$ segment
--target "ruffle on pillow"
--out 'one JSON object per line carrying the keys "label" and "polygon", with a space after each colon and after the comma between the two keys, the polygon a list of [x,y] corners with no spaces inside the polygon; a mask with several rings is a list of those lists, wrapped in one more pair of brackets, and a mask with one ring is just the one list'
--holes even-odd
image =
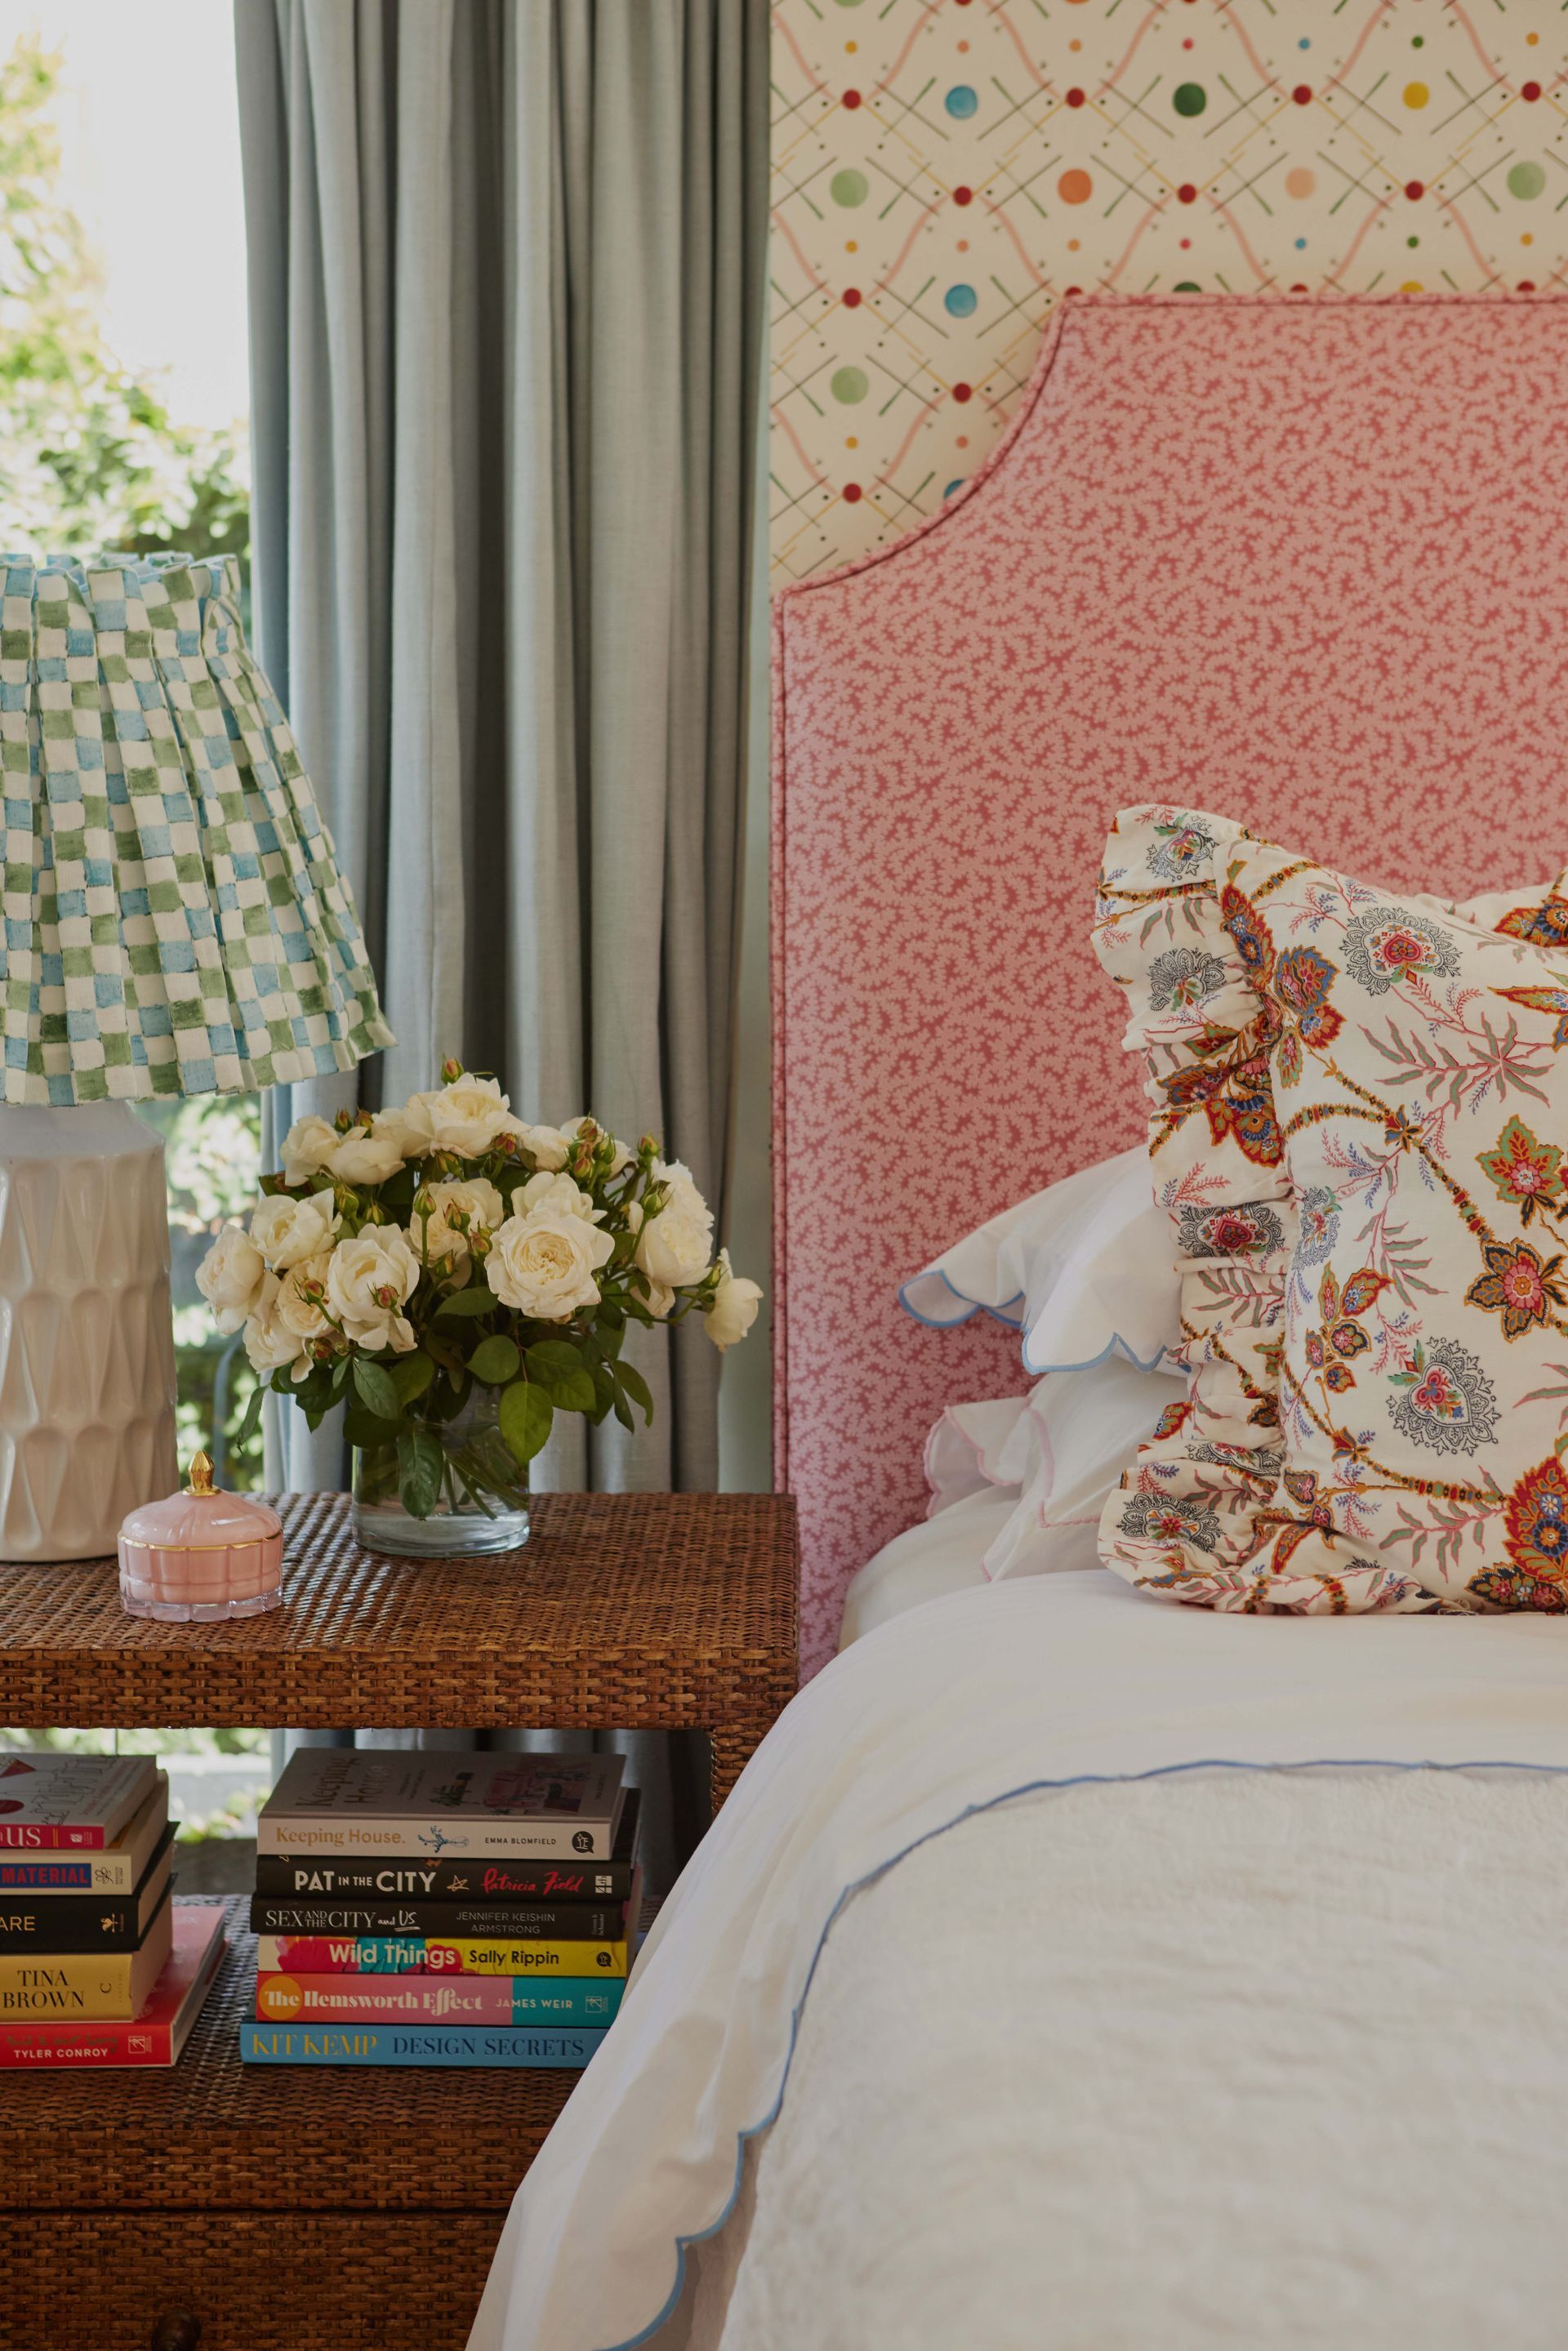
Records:
{"label": "ruffle on pillow", "polygon": [[[1141,1586],[1226,1611],[1343,1607],[1346,1578],[1385,1586],[1389,1570],[1352,1556],[1343,1537],[1311,1527],[1284,1575],[1270,1556],[1270,1507],[1281,1477],[1278,1364],[1284,1331],[1284,1287],[1299,1234],[1298,1210],[1287,1171],[1269,1060],[1278,1024],[1249,977],[1255,951],[1243,901],[1226,887],[1227,846],[1252,838],[1238,824],[1150,808],[1123,814],[1108,843],[1093,940],[1106,972],[1128,991],[1133,1012],[1124,1042],[1145,1061],[1154,1184],[1172,1219],[1178,1253],[1184,1357],[1191,1374],[1190,1391],[1108,1499],[1101,1525],[1101,1557]],[[1303,993],[1310,995],[1311,948],[1302,966]]]}

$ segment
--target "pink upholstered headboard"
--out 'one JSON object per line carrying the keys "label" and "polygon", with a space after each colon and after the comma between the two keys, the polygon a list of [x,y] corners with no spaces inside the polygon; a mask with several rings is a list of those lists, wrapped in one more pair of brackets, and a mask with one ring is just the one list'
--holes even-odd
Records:
{"label": "pink upholstered headboard", "polygon": [[1058,309],[1019,414],[989,463],[935,520],[856,566],[786,591],[775,613],[775,931],[778,1478],[799,1496],[804,1542],[803,1666],[810,1673],[832,1652],[844,1583],[878,1545],[922,1513],[921,1439],[944,1401],[1022,1391],[1017,1338],[984,1318],[946,1334],[920,1328],[895,1303],[897,1283],[986,1215],[1138,1136],[1141,1098],[1119,1041],[1121,1007],[1086,944],[1094,882],[1108,821],[1120,806],[1166,796],[1240,818],[1281,840],[1389,883],[1467,892],[1555,872],[1568,853],[1568,298],[1093,297]]}

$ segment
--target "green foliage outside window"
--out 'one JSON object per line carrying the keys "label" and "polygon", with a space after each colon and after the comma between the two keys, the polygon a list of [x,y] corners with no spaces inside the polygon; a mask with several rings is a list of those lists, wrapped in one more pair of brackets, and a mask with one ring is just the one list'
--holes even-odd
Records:
{"label": "green foliage outside window", "polygon": [[225,551],[246,557],[250,512],[240,444],[233,432],[183,426],[173,419],[157,388],[124,369],[107,346],[99,323],[103,278],[80,222],[59,188],[60,149],[53,118],[64,61],[33,37],[23,37],[0,64],[0,543],[6,549],[79,552]]}

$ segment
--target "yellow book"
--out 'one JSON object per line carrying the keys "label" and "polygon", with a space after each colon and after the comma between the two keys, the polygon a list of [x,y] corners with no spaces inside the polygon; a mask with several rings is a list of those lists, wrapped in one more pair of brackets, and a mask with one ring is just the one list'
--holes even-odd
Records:
{"label": "yellow book", "polygon": [[139,2016],[172,1953],[172,1909],[167,1891],[138,1950],[127,1952],[94,1952],[57,1955],[31,1952],[0,1958],[0,2023],[128,2021]]}
{"label": "yellow book", "polygon": [[549,1940],[541,1938],[480,1938],[404,1936],[276,1936],[258,1938],[257,1973],[333,1974],[463,1973],[510,1977],[624,1978],[628,1970],[626,1941]]}

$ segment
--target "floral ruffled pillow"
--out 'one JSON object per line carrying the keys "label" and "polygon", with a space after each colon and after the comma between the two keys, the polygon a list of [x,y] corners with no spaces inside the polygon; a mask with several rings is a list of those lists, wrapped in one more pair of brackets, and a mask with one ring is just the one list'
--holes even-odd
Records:
{"label": "floral ruffled pillow", "polygon": [[1141,1588],[1225,1610],[1568,1609],[1568,880],[1460,905],[1377,891],[1207,815],[1154,806],[1123,813],[1108,842],[1093,938],[1103,966],[1132,999],[1126,1044],[1146,1061],[1154,1181],[1176,1230],[1189,1386],[1105,1506],[1102,1557]]}

